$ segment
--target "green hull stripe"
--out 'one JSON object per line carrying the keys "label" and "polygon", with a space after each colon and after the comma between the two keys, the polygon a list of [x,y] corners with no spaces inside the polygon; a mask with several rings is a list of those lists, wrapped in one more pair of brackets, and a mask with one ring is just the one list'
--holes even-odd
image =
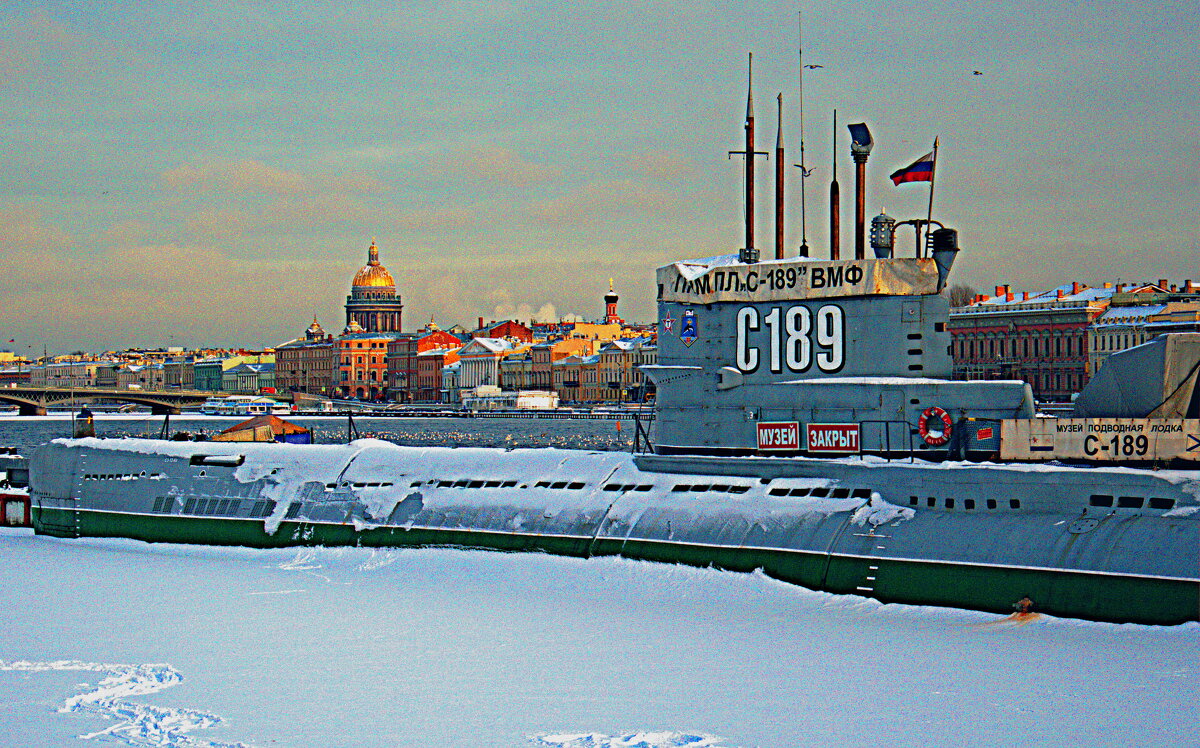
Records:
{"label": "green hull stripe", "polygon": [[352,525],[285,521],[273,535],[265,531],[263,520],[140,514],[33,507],[33,521],[37,532],[66,537],[121,537],[153,542],[243,546],[267,548],[293,546],[453,547],[514,552],[527,551],[578,557],[611,556],[745,572],[761,569],[766,575],[811,589],[870,597],[885,602],[957,607],[1004,613],[1012,612],[1012,603],[1028,595],[1040,611],[1060,616],[1119,622],[1171,624],[1200,620],[1200,581],[1096,572],[831,554],[791,549],[722,546],[643,539],[595,538],[588,536],[524,534],[473,529],[380,527],[357,530]]}

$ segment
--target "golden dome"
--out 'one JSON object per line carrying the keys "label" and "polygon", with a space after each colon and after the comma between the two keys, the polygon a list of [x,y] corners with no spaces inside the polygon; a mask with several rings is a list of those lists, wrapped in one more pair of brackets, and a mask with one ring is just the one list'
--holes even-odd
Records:
{"label": "golden dome", "polygon": [[395,288],[394,278],[386,268],[380,264],[378,256],[378,248],[374,241],[369,248],[367,265],[357,272],[352,282],[352,287],[370,287]]}

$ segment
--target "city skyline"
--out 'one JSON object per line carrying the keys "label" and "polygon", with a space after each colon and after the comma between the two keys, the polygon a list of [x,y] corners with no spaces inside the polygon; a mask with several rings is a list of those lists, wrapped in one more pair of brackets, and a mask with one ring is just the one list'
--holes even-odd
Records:
{"label": "city skyline", "polygon": [[[605,280],[614,276],[627,319],[653,320],[653,268],[674,260],[735,252],[741,244],[741,164],[725,153],[741,146],[746,52],[753,52],[760,148],[774,143],[774,93],[784,94],[788,173],[788,254],[799,244],[796,12],[800,6],[673,3],[560,7],[542,3],[392,4],[351,2],[334,14],[316,3],[275,10],[238,3],[171,6],[13,2],[0,11],[0,84],[17,104],[6,111],[0,179],[0,249],[6,257],[0,330],[21,354],[28,345],[62,351],[148,344],[271,346],[297,336],[315,315],[334,333],[350,280],[375,236],[413,328],[431,318],[468,325],[478,317],[598,316]],[[868,165],[867,215],[923,216],[928,192],[922,185],[892,186],[886,175],[941,143],[934,217],[960,230],[963,251],[954,280],[986,290],[1003,282],[1034,290],[1072,280],[1090,282],[1195,278],[1200,158],[1196,135],[1197,8],[1163,2],[1132,8],[989,3],[968,8],[924,1],[904,8],[864,3],[805,8],[805,62],[822,65],[805,76],[808,242],[817,258],[825,256],[832,109],[841,123],[867,121],[877,142]],[[758,244],[769,255],[773,165],[760,165]],[[853,180],[844,125],[839,125],[839,179],[846,194]],[[853,225],[852,208],[843,197],[843,254]]]}

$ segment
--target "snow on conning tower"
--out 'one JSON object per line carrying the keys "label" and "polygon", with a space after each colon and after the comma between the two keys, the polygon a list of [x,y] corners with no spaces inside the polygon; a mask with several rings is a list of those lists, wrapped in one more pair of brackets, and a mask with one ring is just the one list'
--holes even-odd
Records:
{"label": "snow on conning tower", "polygon": [[[960,444],[928,436],[930,415],[940,421],[1033,417],[1033,396],[1025,382],[950,382],[952,368],[946,287],[958,250],[956,231],[944,228],[934,232],[932,257],[895,257],[894,226],[883,221],[871,243],[876,257],[824,261],[796,258],[758,262],[746,253],[673,263],[658,269],[659,364],[642,368],[658,385],[654,447],[657,453],[756,454],[817,453],[817,445],[806,442],[808,427],[854,427],[853,452],[928,452],[932,457]],[[983,453],[998,450],[999,428],[987,432],[981,424],[966,449]],[[775,424],[792,436],[781,443],[763,444],[766,424]],[[747,161],[752,160],[752,144],[747,143]]]}

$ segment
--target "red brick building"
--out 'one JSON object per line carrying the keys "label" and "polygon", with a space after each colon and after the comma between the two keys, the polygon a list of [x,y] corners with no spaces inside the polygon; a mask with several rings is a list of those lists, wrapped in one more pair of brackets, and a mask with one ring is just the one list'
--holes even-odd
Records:
{"label": "red brick building", "polygon": [[388,395],[387,374],[387,356],[389,343],[396,337],[392,334],[364,331],[353,319],[345,332],[334,341],[337,364],[337,373],[334,392],[340,397],[369,401],[383,401]]}
{"label": "red brick building", "polygon": [[478,320],[478,328],[471,333],[471,339],[484,338],[507,338],[526,343],[532,343],[534,339],[533,330],[529,327],[517,321],[509,320],[499,322],[493,321],[485,325],[481,316]]}
{"label": "red brick building", "polygon": [[950,310],[949,327],[955,379],[1024,380],[1031,385],[1035,398],[1044,402],[1066,402],[1085,385],[1092,374],[1088,359],[1088,328],[1092,321],[1106,310],[1113,291],[1112,287],[1090,288],[1080,283],[1071,283],[1037,295],[1012,292],[1009,286],[998,286],[994,297],[978,296],[968,305]]}
{"label": "red brick building", "polygon": [[427,381],[422,385],[419,377],[418,362],[421,353],[436,350],[455,350],[462,346],[462,341],[450,333],[436,329],[427,329],[413,333],[406,333],[389,342],[387,352],[387,368],[391,399],[397,402],[437,402],[441,386],[439,370],[437,382]]}
{"label": "red brick building", "polygon": [[302,337],[276,347],[275,385],[279,393],[298,392],[328,396],[333,392],[335,355],[333,337],[326,334],[315,318]]}

